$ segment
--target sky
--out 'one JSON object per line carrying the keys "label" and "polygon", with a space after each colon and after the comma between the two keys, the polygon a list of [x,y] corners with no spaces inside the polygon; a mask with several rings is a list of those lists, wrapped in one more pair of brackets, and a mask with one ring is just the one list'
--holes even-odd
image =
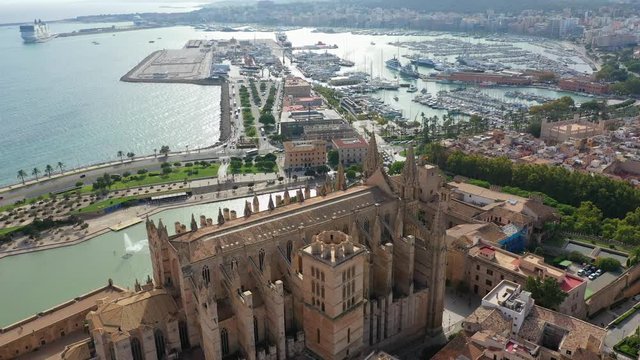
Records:
{"label": "sky", "polygon": [[28,22],[36,18],[44,20],[56,20],[88,15],[145,12],[176,12],[193,10],[196,6],[212,2],[216,0],[0,0],[0,24],[5,23]]}

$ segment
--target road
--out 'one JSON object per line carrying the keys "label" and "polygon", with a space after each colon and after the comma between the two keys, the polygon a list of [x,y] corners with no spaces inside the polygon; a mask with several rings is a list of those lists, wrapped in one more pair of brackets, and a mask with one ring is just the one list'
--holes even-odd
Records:
{"label": "road", "polygon": [[155,171],[160,169],[163,162],[189,162],[204,160],[217,160],[224,157],[235,156],[244,156],[244,150],[229,149],[229,150],[219,147],[217,148],[197,151],[195,150],[170,155],[166,157],[162,155],[157,157],[149,156],[136,159],[132,161],[115,162],[102,166],[92,166],[85,168],[64,173],[63,175],[53,176],[51,179],[45,178],[37,182],[27,182],[26,186],[15,185],[10,188],[3,189],[0,194],[3,198],[0,202],[0,206],[12,204],[19,200],[27,198],[32,198],[69,188],[74,187],[77,181],[81,181],[85,184],[91,184],[99,177],[106,173],[113,174],[121,174],[124,172],[134,173],[141,169],[146,169],[150,171]]}

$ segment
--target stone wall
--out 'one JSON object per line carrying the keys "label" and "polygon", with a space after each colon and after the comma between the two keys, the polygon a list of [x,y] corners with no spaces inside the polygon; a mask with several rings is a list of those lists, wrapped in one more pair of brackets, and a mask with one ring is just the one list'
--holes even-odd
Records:
{"label": "stone wall", "polygon": [[626,271],[619,277],[611,283],[594,293],[587,301],[587,316],[590,317],[616,303],[640,292],[640,264],[637,264]]}

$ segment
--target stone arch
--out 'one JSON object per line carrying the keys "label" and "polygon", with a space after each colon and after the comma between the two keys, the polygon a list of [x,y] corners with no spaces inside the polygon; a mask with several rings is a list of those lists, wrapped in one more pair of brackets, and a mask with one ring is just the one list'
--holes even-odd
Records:
{"label": "stone arch", "polygon": [[208,265],[204,265],[202,269],[202,278],[205,284],[205,285],[209,285],[209,284],[211,280],[210,275],[210,271]]}
{"label": "stone arch", "polygon": [[142,346],[139,339],[133,336],[130,340],[131,351],[132,357],[133,360],[144,360],[144,355],[142,350]]}
{"label": "stone arch", "polygon": [[286,244],[286,251],[287,259],[288,259],[290,263],[292,260],[293,246],[293,242],[290,240],[288,240]]}
{"label": "stone arch", "polygon": [[259,251],[258,257],[259,259],[259,269],[262,271],[264,271],[265,253],[264,249],[261,248]]}
{"label": "stone arch", "polygon": [[165,338],[163,333],[160,329],[156,329],[154,332],[155,347],[156,347],[157,360],[161,360],[165,358],[166,351]]}
{"label": "stone arch", "polygon": [[225,356],[229,355],[229,336],[228,331],[226,328],[222,328],[221,333],[220,331],[221,341],[221,345],[222,355]]}

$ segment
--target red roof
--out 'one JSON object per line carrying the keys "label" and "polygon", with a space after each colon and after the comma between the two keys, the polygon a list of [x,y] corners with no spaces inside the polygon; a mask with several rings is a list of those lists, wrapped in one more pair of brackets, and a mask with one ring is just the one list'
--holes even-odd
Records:
{"label": "red roof", "polygon": [[580,285],[585,281],[581,279],[567,274],[561,284],[561,288],[564,292],[568,292],[576,287]]}
{"label": "red roof", "polygon": [[333,139],[332,142],[334,143],[335,147],[339,149],[354,148],[360,148],[367,147],[368,145],[366,141],[364,139],[360,138],[349,138],[347,139]]}
{"label": "red roof", "polygon": [[484,255],[489,256],[495,253],[495,250],[491,247],[487,246],[480,248],[480,252]]}

